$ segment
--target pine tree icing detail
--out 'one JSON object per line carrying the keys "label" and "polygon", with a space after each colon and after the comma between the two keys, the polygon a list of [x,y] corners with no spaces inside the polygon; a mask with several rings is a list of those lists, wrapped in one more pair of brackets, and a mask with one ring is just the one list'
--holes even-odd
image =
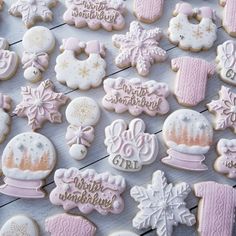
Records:
{"label": "pine tree icing detail", "polygon": [[152,184],[147,185],[147,188],[136,186],[133,187],[130,192],[132,198],[139,203],[138,207],[140,210],[137,214],[133,220],[133,227],[139,229],[151,227],[156,230],[157,236],[170,236],[173,230],[173,226],[177,226],[178,223],[185,224],[188,226],[194,225],[196,221],[194,215],[190,213],[189,209],[186,208],[186,204],[184,200],[187,197],[191,190],[190,186],[186,183],[180,183],[173,186],[172,184],[168,184],[163,172],[159,170],[153,173]]}

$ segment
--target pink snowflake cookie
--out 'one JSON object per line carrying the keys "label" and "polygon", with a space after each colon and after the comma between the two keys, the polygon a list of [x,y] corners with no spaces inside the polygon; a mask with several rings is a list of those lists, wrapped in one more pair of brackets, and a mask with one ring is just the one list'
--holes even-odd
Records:
{"label": "pink snowflake cookie", "polygon": [[21,103],[17,105],[16,109],[14,111],[15,114],[20,117],[28,117],[28,125],[34,130],[41,128],[43,123],[47,120],[52,123],[61,123],[62,117],[58,110],[59,110],[60,106],[64,105],[67,101],[68,97],[67,97],[61,93],[55,93],[53,90],[54,87],[52,82],[50,80],[46,80],[41,83],[37,88],[32,88],[29,86],[21,88],[21,92],[23,99]]}
{"label": "pink snowflake cookie", "polygon": [[161,29],[156,28],[149,30],[145,30],[137,21],[133,21],[130,25],[130,30],[125,35],[121,35],[115,34],[112,38],[113,43],[116,47],[120,49],[120,53],[115,60],[116,65],[120,68],[122,68],[130,66],[135,67],[140,75],[145,76],[149,74],[149,71],[152,64],[166,60],[167,56],[166,51],[159,47],[159,41],[163,35]]}
{"label": "pink snowflake cookie", "polygon": [[219,92],[219,98],[218,100],[214,100],[211,102],[207,104],[208,110],[213,113],[215,114],[215,124],[214,126],[215,130],[224,130],[227,128],[231,128],[235,134],[236,132],[236,94],[231,91],[230,88],[228,88],[224,86],[222,86],[220,91]]}

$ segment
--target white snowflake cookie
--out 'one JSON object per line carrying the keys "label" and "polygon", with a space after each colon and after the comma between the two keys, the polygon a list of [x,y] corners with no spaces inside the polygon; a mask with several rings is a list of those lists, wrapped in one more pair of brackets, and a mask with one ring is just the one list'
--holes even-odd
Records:
{"label": "white snowflake cookie", "polygon": [[152,184],[147,185],[147,188],[136,186],[132,187],[130,193],[132,198],[139,203],[138,207],[140,210],[135,217],[132,222],[134,228],[141,229],[151,227],[156,230],[157,235],[164,235],[168,236],[172,235],[173,227],[178,225],[178,223],[183,224],[190,226],[194,225],[196,221],[194,214],[191,214],[189,210],[186,207],[185,199],[191,191],[190,186],[184,182],[177,184],[174,187],[172,184],[168,184],[163,172],[159,170],[153,173]]}
{"label": "white snowflake cookie", "polygon": [[[86,43],[82,42],[76,38],[67,38],[69,39],[64,39],[61,48],[62,54],[57,57],[55,69],[56,73],[56,77],[58,81],[66,85],[70,88],[74,89],[87,90],[93,87],[93,88],[98,87],[101,83],[106,74],[106,63],[103,57],[105,57],[105,48],[103,44],[96,40],[90,41]],[[80,60],[76,57],[83,52],[88,55],[88,58],[84,60]]]}

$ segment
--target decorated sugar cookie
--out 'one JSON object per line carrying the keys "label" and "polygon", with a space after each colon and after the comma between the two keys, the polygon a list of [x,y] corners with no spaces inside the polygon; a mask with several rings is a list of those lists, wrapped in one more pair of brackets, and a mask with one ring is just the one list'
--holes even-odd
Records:
{"label": "decorated sugar cookie", "polygon": [[59,111],[59,108],[66,103],[68,97],[67,97],[61,93],[57,93],[53,91],[54,87],[53,83],[49,80],[47,80],[42,82],[37,88],[32,88],[29,86],[21,88],[21,93],[23,98],[21,103],[17,105],[14,111],[15,114],[20,117],[28,117],[28,124],[32,129],[34,131],[37,129],[41,128],[44,122],[48,121],[52,123],[62,123],[62,116]]}
{"label": "decorated sugar cookie", "polygon": [[99,120],[100,116],[100,109],[97,103],[92,99],[88,97],[80,97],[72,100],[68,106],[66,110],[66,119],[70,124],[67,129],[66,138],[67,144],[71,147],[69,152],[72,157],[77,160],[81,160],[85,157],[87,153],[87,149],[91,144],[94,139],[95,133],[94,127]]}
{"label": "decorated sugar cookie", "polygon": [[61,205],[67,211],[76,207],[84,214],[88,214],[94,210],[103,215],[107,215],[109,213],[118,214],[122,212],[124,208],[124,201],[120,195],[124,192],[126,186],[125,179],[121,176],[114,176],[107,172],[102,173],[98,174],[94,169],[88,169],[81,171],[75,168],[71,168],[69,169],[59,169],[55,172],[54,179],[56,187],[50,194],[50,200],[52,204],[57,205]]}
{"label": "decorated sugar cookie", "polygon": [[162,115],[167,113],[169,110],[169,104],[166,99],[169,94],[169,89],[167,84],[163,83],[158,83],[153,80],[143,82],[138,78],[133,78],[129,80],[125,78],[120,77],[116,79],[109,78],[103,81],[103,86],[106,94],[103,98],[102,103],[105,108],[112,111],[114,110],[117,113],[122,113],[127,111],[134,116],[137,116],[143,113],[153,116],[158,114]]}
{"label": "decorated sugar cookie", "polygon": [[112,38],[113,44],[121,50],[115,60],[115,64],[120,68],[124,68],[129,66],[136,67],[137,71],[141,76],[145,76],[149,74],[149,71],[152,64],[165,61],[167,57],[166,51],[159,47],[159,42],[163,34],[160,28],[156,28],[149,30],[145,30],[137,21],[133,21],[130,25],[129,31],[124,35],[115,34]]}
{"label": "decorated sugar cookie", "polygon": [[8,143],[3,152],[2,157],[2,171],[5,176],[4,180],[5,184],[0,187],[0,193],[5,194],[11,196],[23,198],[41,198],[45,197],[45,193],[41,189],[43,182],[42,180],[46,178],[50,173],[55,166],[56,158],[56,153],[53,145],[49,139],[42,135],[37,133],[31,132],[23,133],[16,136]]}
{"label": "decorated sugar cookie", "polygon": [[138,236],[138,235],[132,232],[128,231],[118,231],[116,232],[108,235],[111,236]]}
{"label": "decorated sugar cookie", "polygon": [[[106,63],[104,59],[105,55],[105,48],[103,44],[96,40],[86,42],[82,42],[76,38],[67,38],[69,39],[64,39],[61,48],[62,54],[57,57],[55,69],[56,73],[56,77],[59,82],[66,84],[69,88],[76,89],[86,90],[97,87],[102,83],[102,81],[106,74]],[[83,52],[88,55],[88,59],[82,60],[78,59],[77,56]]]}
{"label": "decorated sugar cookie", "polygon": [[42,79],[42,72],[46,71],[48,67],[49,63],[49,54],[54,48],[55,44],[55,40],[54,36],[50,30],[45,27],[39,26],[37,26],[30,29],[24,34],[22,42],[23,46],[24,52],[23,51],[22,61],[24,72],[24,77],[27,81],[32,82],[37,82]]}
{"label": "decorated sugar cookie", "polygon": [[133,172],[141,170],[142,166],[153,163],[156,159],[158,152],[158,142],[156,137],[154,134],[144,133],[145,129],[145,124],[142,120],[137,118],[131,121],[128,129],[126,122],[120,119],[113,122],[110,126],[106,127],[105,132],[105,144],[107,147],[107,151],[109,154],[108,162],[109,160],[110,165],[119,170]]}
{"label": "decorated sugar cookie", "polygon": [[81,0],[67,0],[65,1],[67,9],[63,16],[65,22],[70,25],[75,25],[75,27],[79,28],[87,26],[92,30],[96,30],[100,28],[103,28],[108,31],[116,30],[120,30],[124,28],[125,24],[124,14],[126,8],[123,0],[85,0],[87,1]]}
{"label": "decorated sugar cookie", "polygon": [[214,100],[207,104],[208,110],[213,113],[214,113],[215,116],[214,127],[215,130],[224,130],[227,128],[231,128],[235,134],[236,132],[236,93],[234,93],[228,88],[224,86],[222,86],[220,91],[219,92],[219,98],[218,100]]}
{"label": "decorated sugar cookie", "polygon": [[0,235],[3,236],[39,236],[39,231],[37,223],[33,220],[27,216],[23,215],[18,215],[9,219],[2,227],[0,231]]}
{"label": "decorated sugar cookie", "polygon": [[26,27],[29,28],[35,24],[36,20],[48,21],[52,21],[53,17],[53,15],[50,9],[51,8],[55,6],[57,2],[57,0],[17,0],[16,2],[12,4],[9,10],[9,12],[11,15],[19,17],[20,15],[22,18],[22,20]]}
{"label": "decorated sugar cookie", "polygon": [[162,159],[161,161],[166,164],[177,168],[196,171],[202,171],[208,169],[206,165],[202,163],[205,158],[204,154],[207,153],[212,143],[213,135],[213,130],[208,120],[200,113],[196,111],[188,109],[181,109],[174,112],[168,116],[164,123],[163,128],[163,134],[164,140],[166,144],[169,148],[167,152],[168,156]]}
{"label": "decorated sugar cookie", "polygon": [[140,0],[134,0],[134,13],[138,20],[143,22],[146,23],[152,23],[159,19],[162,15],[163,11],[164,0],[144,0],[146,1]]}
{"label": "decorated sugar cookie", "polygon": [[[168,30],[169,36],[169,40],[174,44],[178,45],[181,49],[194,51],[207,50],[211,48],[217,38],[217,27],[214,22],[215,16],[215,12],[211,8],[207,7],[202,7],[198,9],[192,8],[191,4],[185,2],[181,2],[177,4],[173,14],[174,16],[170,21]],[[199,24],[190,23],[189,19],[193,17],[199,21]]]}
{"label": "decorated sugar cookie", "polygon": [[212,181],[204,182],[194,184],[194,190],[197,197],[201,198],[198,205],[198,231],[199,235],[204,236],[229,236],[233,235],[233,229],[235,221],[236,194],[236,191],[232,186],[220,184]]}
{"label": "decorated sugar cookie", "polygon": [[217,172],[224,174],[229,178],[236,178],[236,139],[229,140],[227,139],[220,139],[217,145],[217,150],[220,156],[218,157],[217,158],[214,164],[214,167]]}
{"label": "decorated sugar cookie", "polygon": [[185,199],[191,191],[191,187],[185,182],[179,183],[174,186],[172,184],[168,184],[163,172],[159,170],[153,173],[152,182],[146,188],[138,186],[131,187],[130,194],[133,199],[139,203],[138,207],[140,210],[134,218],[132,222],[133,226],[138,229],[142,229],[146,228],[151,227],[156,230],[156,235],[164,235],[168,236],[172,235],[173,227],[179,224],[184,224],[188,226],[194,225],[196,221],[194,214],[190,213],[189,209],[186,208],[186,204]]}
{"label": "decorated sugar cookie", "polygon": [[50,233],[51,236],[57,236],[61,235],[68,236],[77,236],[75,235],[82,236],[94,236],[96,232],[96,228],[95,225],[88,220],[81,216],[77,216],[63,213],[64,214],[58,214],[48,218],[45,221],[45,228],[46,232]]}
{"label": "decorated sugar cookie", "polygon": [[205,60],[199,58],[189,57],[180,57],[171,60],[171,64],[172,70],[177,72],[177,76],[176,80],[175,91],[174,93],[178,101],[181,105],[190,106],[194,106],[196,105],[205,99],[206,87],[208,78],[215,73],[215,68],[214,64],[209,63]]}

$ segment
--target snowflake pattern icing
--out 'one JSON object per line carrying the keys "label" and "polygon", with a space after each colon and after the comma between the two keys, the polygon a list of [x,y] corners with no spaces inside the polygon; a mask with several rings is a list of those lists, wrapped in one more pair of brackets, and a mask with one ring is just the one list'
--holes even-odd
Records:
{"label": "snowflake pattern icing", "polygon": [[135,67],[140,75],[145,76],[149,73],[149,70],[152,64],[156,62],[160,62],[164,61],[167,57],[167,52],[160,47],[158,42],[161,38],[163,34],[159,28],[155,28],[150,30],[145,30],[136,20],[130,24],[130,31],[124,35],[118,34],[113,35],[112,40],[116,47],[120,48],[120,54],[116,57],[115,61],[117,66],[122,68],[127,66],[131,66]]}
{"label": "snowflake pattern icing", "polygon": [[146,228],[150,226],[155,229],[158,236],[170,236],[173,230],[173,226],[177,226],[179,223],[188,225],[186,226],[191,226],[195,224],[196,220],[194,215],[190,213],[189,209],[186,208],[186,204],[184,200],[188,195],[191,190],[190,186],[184,182],[177,184],[174,187],[172,184],[168,184],[163,172],[159,170],[153,173],[152,184],[147,185],[147,188],[136,186],[133,187],[130,192],[132,198],[140,203],[138,207],[140,210],[133,220],[133,227],[139,229]]}
{"label": "snowflake pattern icing", "polygon": [[12,235],[21,236],[30,236],[30,234],[28,232],[28,224],[25,224],[21,225],[14,222],[12,222],[10,226],[10,230],[6,232],[3,233],[2,236],[14,236]]}

